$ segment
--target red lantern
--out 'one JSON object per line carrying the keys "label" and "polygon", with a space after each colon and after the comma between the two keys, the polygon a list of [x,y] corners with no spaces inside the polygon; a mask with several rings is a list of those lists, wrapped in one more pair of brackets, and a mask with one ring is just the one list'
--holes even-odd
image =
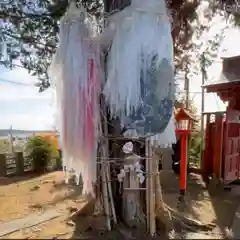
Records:
{"label": "red lantern", "polygon": [[184,198],[185,193],[187,185],[187,177],[188,153],[188,136],[191,134],[193,125],[194,118],[191,115],[186,109],[182,108],[176,110],[175,114],[176,124],[176,135],[180,137],[180,149],[181,147],[180,153],[181,151],[180,160],[180,200]]}

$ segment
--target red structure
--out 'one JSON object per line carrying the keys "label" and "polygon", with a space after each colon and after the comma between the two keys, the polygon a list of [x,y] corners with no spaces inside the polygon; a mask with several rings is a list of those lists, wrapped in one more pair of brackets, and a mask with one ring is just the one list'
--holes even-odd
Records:
{"label": "red structure", "polygon": [[206,117],[205,142],[205,147],[203,155],[202,173],[206,180],[209,176],[214,176],[222,180],[226,184],[230,183],[240,178],[240,55],[235,57],[227,58],[223,58],[223,66],[220,78],[215,82],[203,86],[207,92],[212,92],[217,93],[221,100],[227,103],[227,107],[225,112],[221,112],[203,113]]}
{"label": "red structure", "polygon": [[192,131],[193,123],[194,119],[186,109],[182,108],[181,108],[175,112],[175,117],[177,125],[176,128],[176,135],[180,137],[180,153],[181,151],[180,160],[180,202],[183,198],[187,187],[187,175],[188,155],[188,137],[191,133]]}

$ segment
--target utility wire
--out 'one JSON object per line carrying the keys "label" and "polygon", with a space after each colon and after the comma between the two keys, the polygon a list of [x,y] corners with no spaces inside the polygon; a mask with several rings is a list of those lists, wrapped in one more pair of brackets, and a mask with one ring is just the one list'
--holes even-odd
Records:
{"label": "utility wire", "polygon": [[6,79],[4,79],[0,78],[0,82],[4,82],[18,85],[25,86],[29,86],[34,87],[35,85],[34,84],[30,84],[18,82]]}

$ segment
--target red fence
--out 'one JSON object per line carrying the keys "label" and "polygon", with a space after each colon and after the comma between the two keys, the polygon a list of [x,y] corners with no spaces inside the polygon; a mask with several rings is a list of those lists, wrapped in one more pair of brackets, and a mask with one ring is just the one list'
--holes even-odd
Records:
{"label": "red fence", "polygon": [[240,111],[229,109],[224,113],[207,114],[207,121],[205,135],[205,147],[204,156],[203,173],[205,178],[211,175],[213,175],[220,179],[223,179],[224,183],[227,184],[232,182],[240,178]]}
{"label": "red fence", "polygon": [[240,178],[240,111],[232,110],[230,108],[227,112],[226,129],[225,134],[225,149],[224,153],[225,157],[224,170],[224,181],[226,184],[234,181]]}

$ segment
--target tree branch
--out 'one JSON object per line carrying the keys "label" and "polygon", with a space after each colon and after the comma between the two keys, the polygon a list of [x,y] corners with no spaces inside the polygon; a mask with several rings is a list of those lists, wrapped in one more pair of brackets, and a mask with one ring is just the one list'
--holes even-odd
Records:
{"label": "tree branch", "polygon": [[14,18],[18,20],[29,19],[34,19],[43,20],[41,19],[52,17],[50,16],[54,13],[46,14],[32,14],[21,12],[22,13],[18,15],[7,11],[7,9],[4,11],[0,11],[0,18],[6,19],[9,18]]}
{"label": "tree branch", "polygon": [[[56,48],[56,46],[49,44],[45,44],[40,42],[32,37],[17,36],[13,34],[9,33],[5,31],[3,32],[2,33],[2,34],[18,40],[23,41],[29,44],[33,42],[37,44],[42,45],[42,46],[51,48],[51,50]],[[36,48],[38,47],[36,46],[35,46]]]}

